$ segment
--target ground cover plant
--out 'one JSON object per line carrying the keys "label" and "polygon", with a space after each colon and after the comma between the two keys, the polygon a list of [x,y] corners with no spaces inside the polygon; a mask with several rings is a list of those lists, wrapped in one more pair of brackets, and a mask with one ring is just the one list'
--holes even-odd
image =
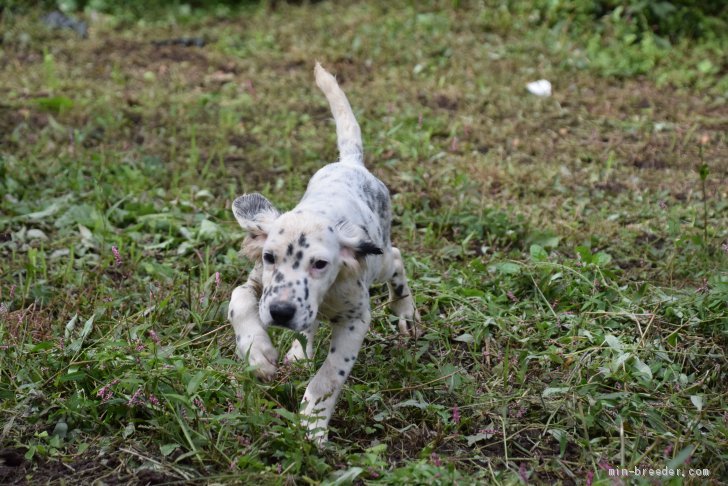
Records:
{"label": "ground cover plant", "polygon": [[[88,37],[42,22],[47,11],[11,1],[0,14],[0,483],[208,483],[283,484],[432,484],[517,483],[614,484],[609,468],[696,468],[709,478],[671,478],[672,483],[725,480],[728,449],[726,342],[728,333],[728,178],[725,36],[714,34],[671,39],[658,29],[635,29],[630,16],[611,7],[602,17],[564,10],[560,2],[324,3],[219,4],[202,11],[181,3],[113,11],[102,2],[62,3],[88,24]],[[337,75],[362,125],[368,167],[392,189],[394,212],[393,242],[402,249],[423,322],[423,336],[417,341],[402,340],[385,305],[386,289],[374,288],[373,326],[336,408],[328,445],[319,450],[305,441],[295,413],[314,364],[283,365],[273,383],[261,384],[234,354],[233,333],[225,318],[230,291],[244,280],[251,265],[238,253],[243,236],[228,208],[236,195],[258,190],[287,210],[299,199],[312,172],[337,156],[330,113],[311,76],[316,58]],[[552,81],[552,98],[529,95],[524,85],[541,77]],[[317,342],[316,363],[327,353],[325,324]],[[281,349],[293,341],[289,332],[273,331]],[[709,11],[707,30],[722,19]]]}

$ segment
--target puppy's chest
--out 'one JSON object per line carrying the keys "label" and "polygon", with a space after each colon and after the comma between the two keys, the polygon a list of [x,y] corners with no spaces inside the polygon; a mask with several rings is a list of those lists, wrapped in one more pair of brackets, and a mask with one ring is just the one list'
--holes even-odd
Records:
{"label": "puppy's chest", "polygon": [[366,284],[360,281],[356,282],[348,282],[340,285],[334,284],[329,290],[323,300],[318,313],[324,318],[334,324],[343,323],[360,317],[369,311],[370,299],[369,292]]}

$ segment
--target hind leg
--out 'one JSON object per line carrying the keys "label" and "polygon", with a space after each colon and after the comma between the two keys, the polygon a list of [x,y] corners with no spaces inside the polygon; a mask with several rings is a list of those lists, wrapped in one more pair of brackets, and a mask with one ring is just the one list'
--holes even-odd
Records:
{"label": "hind leg", "polygon": [[408,285],[403,262],[400,251],[396,248],[392,246],[392,254],[391,273],[387,282],[390,300],[389,306],[392,311],[399,319],[398,325],[401,335],[409,335],[416,338],[421,334],[421,330],[419,329],[420,317],[415,305],[411,291]]}

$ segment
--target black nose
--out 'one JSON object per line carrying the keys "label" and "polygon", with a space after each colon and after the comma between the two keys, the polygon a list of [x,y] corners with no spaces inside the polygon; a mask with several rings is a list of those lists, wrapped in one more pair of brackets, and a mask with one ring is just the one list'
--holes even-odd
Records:
{"label": "black nose", "polygon": [[277,325],[286,326],[290,321],[294,315],[296,311],[296,306],[288,302],[280,301],[275,301],[270,304],[270,313],[273,320]]}

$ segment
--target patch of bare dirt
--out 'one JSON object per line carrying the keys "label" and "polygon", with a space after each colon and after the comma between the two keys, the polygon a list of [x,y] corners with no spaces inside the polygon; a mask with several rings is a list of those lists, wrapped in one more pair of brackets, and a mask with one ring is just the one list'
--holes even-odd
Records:
{"label": "patch of bare dirt", "polygon": [[19,309],[6,313],[3,317],[8,337],[8,342],[13,344],[16,342],[20,342],[25,335],[29,334],[35,342],[50,340],[53,336],[52,329],[57,317],[53,315],[53,311],[48,308],[44,308],[36,304],[34,304],[28,307]]}
{"label": "patch of bare dirt", "polygon": [[118,458],[113,456],[100,458],[97,451],[90,451],[69,461],[57,459],[42,459],[26,460],[24,456],[26,451],[22,448],[7,448],[0,451],[0,484],[9,485],[54,484],[89,484],[98,481],[108,485],[148,485],[161,484],[180,481],[179,477],[171,476],[163,472],[150,469],[131,470]]}
{"label": "patch of bare dirt", "polygon": [[373,79],[373,75],[371,67],[362,59],[356,59],[348,56],[338,58],[333,61],[332,65],[327,67],[336,77],[338,82],[343,86],[346,84],[347,80],[356,80],[356,84],[362,84]]}
{"label": "patch of bare dirt", "polygon": [[[444,138],[441,142],[444,151],[465,156],[487,146],[492,160],[508,160],[516,167],[534,164],[551,167],[551,173],[559,167],[569,169],[559,177],[563,184],[583,186],[589,175],[603,171],[611,164],[612,182],[600,182],[597,188],[613,195],[629,190],[650,189],[666,191],[676,198],[685,198],[698,184],[696,169],[704,160],[712,171],[708,189],[713,192],[728,179],[728,167],[722,161],[728,159],[728,146],[725,134],[728,129],[728,105],[682,90],[656,86],[647,80],[641,79],[618,82],[581,75],[555,92],[554,98],[558,105],[521,103],[494,98],[481,116],[476,116],[470,103],[457,107],[458,116],[472,116],[473,125],[464,125],[457,134],[459,151],[450,150],[453,141]],[[497,193],[498,181],[504,177],[495,164],[479,164],[467,163],[465,169],[477,180],[482,181],[484,190]],[[432,108],[448,107],[446,102],[437,103],[437,95],[428,94],[417,97],[420,102]],[[525,168],[510,174],[532,189],[533,175]],[[536,113],[527,112],[526,108],[536,108]]]}
{"label": "patch of bare dirt", "polygon": [[32,145],[36,143],[40,131],[44,129],[49,123],[47,114],[36,110],[31,107],[16,107],[0,104],[0,148],[4,145],[15,145],[12,139],[13,132],[19,129],[23,130],[23,144]]}
{"label": "patch of bare dirt", "polygon": [[283,176],[287,174],[282,171],[278,174],[270,168],[261,168],[260,164],[254,162],[243,155],[233,154],[228,154],[223,157],[226,171],[231,177],[244,179],[247,188],[258,188],[263,186],[266,182],[270,182],[272,177],[278,175]]}
{"label": "patch of bare dirt", "polygon": [[174,44],[168,45],[156,45],[152,42],[111,39],[92,49],[92,56],[100,61],[106,59],[124,59],[124,66],[148,67],[155,64],[169,62],[179,63],[184,62],[206,68],[210,64],[204,47],[187,46]]}
{"label": "patch of bare dirt", "polygon": [[452,112],[458,111],[459,101],[455,95],[443,93],[420,93],[417,98],[420,103],[431,108],[440,109]]}
{"label": "patch of bare dirt", "polygon": [[299,59],[287,60],[289,61],[279,62],[275,63],[272,67],[275,71],[283,73],[297,73],[311,69],[310,66],[310,62],[305,60]]}

